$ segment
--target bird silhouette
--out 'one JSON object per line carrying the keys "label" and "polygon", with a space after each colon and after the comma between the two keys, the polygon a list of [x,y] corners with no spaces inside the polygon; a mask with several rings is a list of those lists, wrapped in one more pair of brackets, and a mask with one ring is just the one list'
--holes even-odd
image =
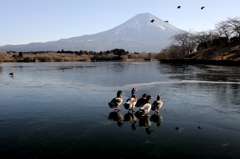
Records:
{"label": "bird silhouette", "polygon": [[154,22],[154,19],[153,19],[149,22]]}
{"label": "bird silhouette", "polygon": [[198,128],[198,129],[202,129],[199,125]]}
{"label": "bird silhouette", "polygon": [[14,74],[14,72],[9,73],[10,76],[13,76]]}
{"label": "bird silhouette", "polygon": [[181,7],[182,6],[178,6],[177,9],[180,9]]}
{"label": "bird silhouette", "polygon": [[177,127],[174,128],[177,130],[179,130],[179,128]]}
{"label": "bird silhouette", "polygon": [[168,23],[170,21],[166,20],[165,19],[165,23]]}
{"label": "bird silhouette", "polygon": [[204,6],[202,6],[201,9],[202,10],[206,7]]}
{"label": "bird silhouette", "polygon": [[135,106],[138,107],[142,107],[146,102],[146,100],[147,94],[143,94],[141,98],[137,100],[137,102]]}

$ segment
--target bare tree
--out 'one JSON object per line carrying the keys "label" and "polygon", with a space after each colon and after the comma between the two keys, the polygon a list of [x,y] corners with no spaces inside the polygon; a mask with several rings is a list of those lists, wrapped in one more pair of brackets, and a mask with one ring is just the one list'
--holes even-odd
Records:
{"label": "bare tree", "polygon": [[193,34],[189,32],[183,32],[185,33],[181,33],[173,36],[173,38],[175,42],[179,47],[181,51],[184,55],[187,54],[191,53],[195,50],[196,46],[196,44],[194,34]]}
{"label": "bare tree", "polygon": [[197,50],[201,49],[205,49],[209,47],[210,46],[213,39],[217,39],[219,36],[219,35],[216,31],[212,30],[207,30],[209,31],[196,32],[194,35],[195,41],[197,45]]}
{"label": "bare tree", "polygon": [[220,34],[218,35],[223,36],[229,39],[229,38],[234,32],[232,29],[230,24],[226,21],[223,21],[219,22],[215,25],[216,29],[216,31]]}
{"label": "bare tree", "polygon": [[209,31],[203,31],[195,33],[194,38],[195,36],[195,41],[199,44],[205,42],[209,42],[218,37],[219,37],[219,33],[218,35],[215,31],[211,30],[207,30]]}
{"label": "bare tree", "polygon": [[232,31],[237,37],[240,37],[240,17],[236,17],[234,18],[228,18],[226,22],[228,23],[229,27]]}
{"label": "bare tree", "polygon": [[161,50],[161,51],[158,56],[160,60],[161,59],[175,59],[182,58],[183,56],[183,52],[181,50],[181,46],[172,44],[172,45],[169,46]]}

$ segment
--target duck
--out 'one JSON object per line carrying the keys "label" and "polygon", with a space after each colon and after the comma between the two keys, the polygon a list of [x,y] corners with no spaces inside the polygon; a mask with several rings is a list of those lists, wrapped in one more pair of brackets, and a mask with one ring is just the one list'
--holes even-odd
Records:
{"label": "duck", "polygon": [[132,88],[131,94],[132,94],[130,98],[128,98],[124,104],[125,109],[128,109],[130,111],[131,109],[133,113],[134,112],[136,111],[134,109],[137,102],[137,97],[135,93],[137,90],[136,88]]}
{"label": "duck", "polygon": [[148,95],[146,99],[146,103],[139,109],[143,117],[144,116],[148,116],[146,117],[150,116],[148,114],[151,109],[151,106],[150,99],[152,99],[152,96],[150,95]]}
{"label": "duck", "polygon": [[152,103],[152,107],[150,108],[153,110],[157,113],[159,113],[159,109],[163,106],[163,103],[161,99],[160,100],[161,97],[162,96],[158,95],[156,100]]}
{"label": "duck", "polygon": [[111,108],[115,108],[115,110],[120,110],[120,106],[123,101],[123,97],[122,99],[121,95],[124,94],[123,91],[119,90],[117,93],[117,96],[110,101],[112,102],[108,102],[109,107]]}
{"label": "duck", "polygon": [[11,76],[14,76],[14,72],[12,72],[8,74]]}
{"label": "duck", "polygon": [[137,107],[141,107],[145,104],[147,96],[148,95],[144,93],[141,98],[137,100],[137,102],[135,106]]}

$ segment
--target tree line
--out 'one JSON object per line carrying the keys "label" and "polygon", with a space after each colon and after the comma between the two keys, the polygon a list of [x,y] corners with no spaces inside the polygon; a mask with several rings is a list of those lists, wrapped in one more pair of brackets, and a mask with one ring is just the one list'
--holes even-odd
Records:
{"label": "tree line", "polygon": [[215,24],[215,29],[206,31],[196,32],[189,31],[174,35],[172,38],[173,39],[173,43],[165,48],[161,50],[161,53],[165,55],[169,58],[179,58],[185,55],[198,51],[212,47],[213,47],[218,51],[224,48],[229,47],[235,46],[240,44],[240,17],[236,17],[232,18],[227,18],[227,20],[223,21],[221,21]]}

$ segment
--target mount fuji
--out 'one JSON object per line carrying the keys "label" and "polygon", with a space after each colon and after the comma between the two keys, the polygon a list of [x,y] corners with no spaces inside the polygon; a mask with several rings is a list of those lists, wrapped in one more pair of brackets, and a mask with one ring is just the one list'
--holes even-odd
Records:
{"label": "mount fuji", "polygon": [[[153,52],[157,53],[161,51],[161,49],[165,47],[171,43],[171,37],[176,34],[180,33],[184,31],[170,24],[165,22],[159,18],[149,13],[143,13],[135,16],[130,19],[124,23],[109,30],[94,34],[88,35],[79,36],[66,39],[61,39],[57,41],[53,41],[41,43],[32,43],[21,45],[5,45],[0,47],[0,51],[51,51],[66,50],[77,51],[81,50],[92,51],[102,51],[111,50],[117,48],[121,48],[127,51],[132,52]],[[155,22],[150,22],[153,18]]]}

